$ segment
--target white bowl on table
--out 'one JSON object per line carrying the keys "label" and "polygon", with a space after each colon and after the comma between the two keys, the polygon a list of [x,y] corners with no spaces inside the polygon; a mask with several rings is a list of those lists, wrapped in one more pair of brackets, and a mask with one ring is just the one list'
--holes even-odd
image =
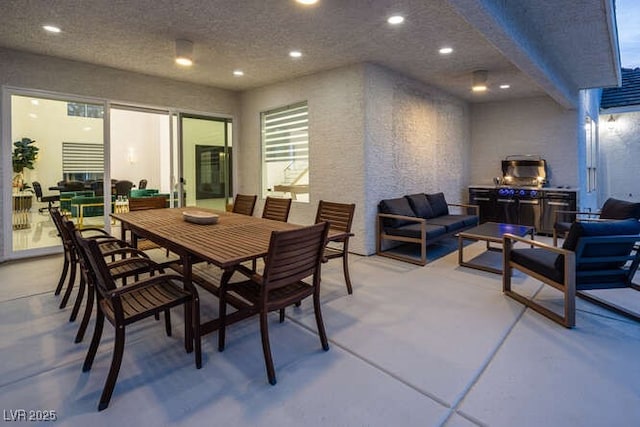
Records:
{"label": "white bowl on table", "polygon": [[183,218],[185,221],[197,224],[214,224],[218,222],[219,216],[218,214],[202,211],[183,211]]}

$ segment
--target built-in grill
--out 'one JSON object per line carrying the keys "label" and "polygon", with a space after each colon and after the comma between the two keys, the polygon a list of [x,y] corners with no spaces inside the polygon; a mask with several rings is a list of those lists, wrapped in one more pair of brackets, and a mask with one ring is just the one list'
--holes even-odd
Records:
{"label": "built-in grill", "polygon": [[494,179],[495,186],[484,186],[470,187],[470,203],[480,205],[480,222],[488,221],[533,226],[538,233],[552,234],[555,211],[560,210],[576,210],[576,191],[548,188],[547,169],[546,161],[539,156],[529,155],[513,155],[501,161],[503,176]]}

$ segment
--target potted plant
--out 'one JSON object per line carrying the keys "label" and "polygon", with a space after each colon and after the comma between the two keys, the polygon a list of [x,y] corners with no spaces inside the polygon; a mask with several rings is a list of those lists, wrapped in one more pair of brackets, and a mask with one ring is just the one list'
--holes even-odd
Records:
{"label": "potted plant", "polygon": [[14,148],[12,155],[12,162],[13,172],[16,174],[13,179],[13,186],[17,191],[21,191],[25,188],[23,172],[25,168],[30,169],[34,169],[34,164],[37,159],[38,147],[34,145],[35,141],[29,138],[21,138],[21,140],[13,142]]}

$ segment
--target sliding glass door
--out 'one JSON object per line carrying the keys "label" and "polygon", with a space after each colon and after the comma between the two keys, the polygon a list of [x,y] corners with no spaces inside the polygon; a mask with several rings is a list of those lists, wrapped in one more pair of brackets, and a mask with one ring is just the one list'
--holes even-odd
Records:
{"label": "sliding glass door", "polygon": [[3,180],[4,201],[11,200],[3,207],[4,229],[3,252],[7,258],[43,254],[59,251],[60,239],[48,212],[49,205],[60,207],[75,222],[105,226],[104,215],[97,202],[92,207],[83,206],[76,197],[93,195],[92,183],[105,178],[104,116],[105,106],[102,101],[89,101],[70,98],[62,99],[24,92],[9,94],[10,114],[9,138],[11,146],[4,142],[4,150],[11,150],[11,161],[4,160],[3,169],[8,168],[11,179]]}
{"label": "sliding glass door", "polygon": [[229,119],[180,114],[180,128],[182,152],[182,181],[183,194],[186,205],[191,206],[199,206],[223,210],[233,196],[232,167],[231,120]]}

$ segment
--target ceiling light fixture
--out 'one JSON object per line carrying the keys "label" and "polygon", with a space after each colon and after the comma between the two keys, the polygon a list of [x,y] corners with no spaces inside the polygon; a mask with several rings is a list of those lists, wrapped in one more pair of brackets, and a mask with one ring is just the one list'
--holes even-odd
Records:
{"label": "ceiling light fixture", "polygon": [[452,53],[453,51],[454,50],[450,47],[444,47],[438,50],[441,55],[447,55]]}
{"label": "ceiling light fixture", "polygon": [[299,51],[290,51],[289,54],[290,57],[295,58],[300,58],[302,55],[303,54]]}
{"label": "ceiling light fixture", "polygon": [[616,126],[616,121],[615,117],[611,114],[608,119],[607,122],[607,127],[610,131],[615,130]]}
{"label": "ceiling light fixture", "polygon": [[296,0],[296,2],[297,2],[304,5],[311,5],[316,4],[318,0]]}
{"label": "ceiling light fixture", "polygon": [[405,18],[403,16],[399,15],[391,15],[387,20],[388,23],[392,25],[397,25],[403,23]]}
{"label": "ceiling light fixture", "polygon": [[472,92],[483,92],[487,91],[488,85],[487,87],[488,74],[488,70],[477,70],[473,72],[473,77]]}
{"label": "ceiling light fixture", "polygon": [[50,25],[46,25],[42,26],[42,28],[47,31],[53,33],[60,33],[61,31],[61,29],[59,27]]}
{"label": "ceiling light fixture", "polygon": [[501,89],[509,89],[510,87],[510,85],[508,84],[502,84],[498,87]]}
{"label": "ceiling light fixture", "polygon": [[234,70],[233,73],[234,76],[244,76],[244,72],[241,70]]}
{"label": "ceiling light fixture", "polygon": [[175,43],[176,52],[175,61],[178,64],[182,66],[189,66],[193,65],[193,42],[189,40],[182,39],[178,39]]}

